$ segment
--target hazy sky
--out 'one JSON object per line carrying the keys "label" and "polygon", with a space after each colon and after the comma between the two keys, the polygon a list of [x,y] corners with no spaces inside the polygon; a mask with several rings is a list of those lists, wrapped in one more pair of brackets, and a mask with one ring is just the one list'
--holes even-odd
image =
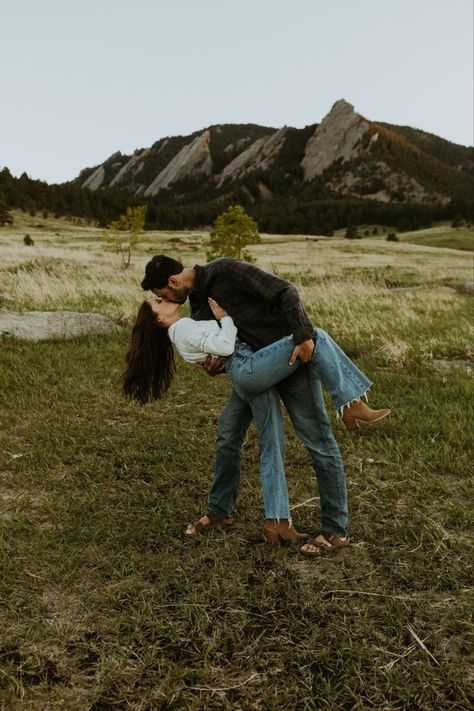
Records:
{"label": "hazy sky", "polygon": [[344,98],[368,118],[420,128],[461,144],[473,145],[473,0],[213,0],[0,0],[0,167],[7,166],[16,176],[25,171],[32,177],[56,183],[74,178],[82,168],[100,163],[117,150],[128,154],[167,135],[187,134],[215,123],[255,123],[276,127],[287,125],[300,127],[320,121],[337,99]]}

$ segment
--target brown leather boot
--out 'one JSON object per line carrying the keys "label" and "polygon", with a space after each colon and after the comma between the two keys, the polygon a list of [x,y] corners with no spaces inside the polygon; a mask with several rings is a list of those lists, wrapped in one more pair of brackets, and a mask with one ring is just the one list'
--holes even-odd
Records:
{"label": "brown leather boot", "polygon": [[267,542],[274,545],[278,545],[282,542],[287,542],[295,544],[300,544],[308,538],[308,534],[300,534],[287,519],[266,519],[264,523],[264,537]]}
{"label": "brown leather boot", "polygon": [[359,423],[370,424],[374,424],[391,413],[391,409],[387,408],[379,410],[373,410],[365,403],[359,400],[353,402],[350,406],[344,409],[341,419],[344,425],[348,431],[354,431],[359,427]]}

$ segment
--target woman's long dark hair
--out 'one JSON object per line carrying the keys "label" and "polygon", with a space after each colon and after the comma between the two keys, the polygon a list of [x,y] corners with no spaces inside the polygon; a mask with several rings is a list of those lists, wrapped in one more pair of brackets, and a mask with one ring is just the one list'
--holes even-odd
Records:
{"label": "woman's long dark hair", "polygon": [[125,357],[125,368],[121,377],[122,389],[123,394],[130,400],[136,400],[142,405],[162,397],[169,387],[175,372],[175,366],[173,346],[168,336],[168,329],[159,327],[156,322],[156,316],[151,307],[149,302],[145,301],[140,307],[132,331],[129,349]]}

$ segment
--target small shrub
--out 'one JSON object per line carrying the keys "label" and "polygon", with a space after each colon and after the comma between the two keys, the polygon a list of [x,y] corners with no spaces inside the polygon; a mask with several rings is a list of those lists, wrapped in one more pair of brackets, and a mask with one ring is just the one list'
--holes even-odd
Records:
{"label": "small shrub", "polygon": [[249,262],[254,262],[255,260],[246,248],[249,245],[259,243],[261,240],[256,223],[245,211],[241,205],[232,205],[224,212],[219,215],[215,222],[209,237],[209,247],[207,251],[207,262],[220,257],[233,257],[239,259],[243,259]]}
{"label": "small shrub", "polygon": [[464,221],[463,217],[460,213],[456,213],[453,218],[451,225],[452,228],[458,228],[464,225]]}
{"label": "small shrub", "polygon": [[348,226],[345,233],[345,238],[350,239],[356,239],[360,238],[357,227],[354,225],[348,225]]}
{"label": "small shrub", "polygon": [[132,249],[138,244],[139,239],[143,232],[148,206],[128,207],[125,214],[121,215],[119,219],[111,222],[104,230],[104,236],[114,244],[117,253],[121,258],[121,262],[124,269],[129,267],[131,262]]}
{"label": "small shrub", "polygon": [[386,237],[386,241],[397,242],[399,242],[399,238],[398,237],[395,233],[391,232],[392,233],[388,233]]}
{"label": "small shrub", "polygon": [[34,246],[34,241],[29,234],[25,234],[24,238],[23,239],[24,244],[28,246]]}

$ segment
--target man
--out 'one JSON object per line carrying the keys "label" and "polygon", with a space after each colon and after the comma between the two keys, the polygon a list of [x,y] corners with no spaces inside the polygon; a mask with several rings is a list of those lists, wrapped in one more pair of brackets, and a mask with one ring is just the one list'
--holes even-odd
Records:
{"label": "man", "polygon": [[[315,351],[314,331],[296,290],[291,284],[248,263],[226,258],[217,259],[203,266],[185,268],[178,261],[160,254],[147,263],[142,288],[166,300],[182,304],[189,298],[192,319],[207,320],[214,318],[208,303],[208,297],[215,299],[233,318],[238,330],[238,338],[257,350],[286,336],[293,336],[294,348],[290,363],[299,358],[303,364],[308,363]],[[301,368],[276,386],[299,437],[310,453],[319,488],[321,507],[321,528],[308,542],[301,546],[301,553],[318,556],[323,550],[341,548],[348,544],[347,525],[348,517],[346,479],[341,456],[331,428],[321,390],[321,384],[310,378],[306,368]],[[277,394],[273,389],[263,393],[253,410],[234,391],[219,418],[216,451],[215,475],[209,499],[209,512],[198,524],[199,531],[230,518],[240,479],[241,447],[253,413],[260,433],[260,450],[262,466],[270,477],[277,469],[277,480],[286,488],[283,465],[285,445],[282,420]],[[219,359],[210,358],[204,368],[212,375],[223,370]]]}

